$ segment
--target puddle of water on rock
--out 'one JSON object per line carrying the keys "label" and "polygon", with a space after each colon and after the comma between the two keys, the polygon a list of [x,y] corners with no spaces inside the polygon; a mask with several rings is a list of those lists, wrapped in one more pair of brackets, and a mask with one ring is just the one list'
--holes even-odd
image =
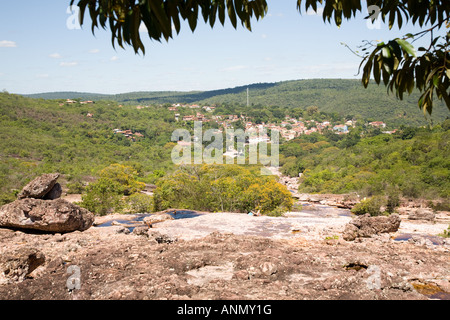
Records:
{"label": "puddle of water on rock", "polygon": [[394,238],[394,241],[407,241],[413,238],[413,236],[418,236],[422,238],[427,239],[431,241],[433,245],[441,245],[443,244],[443,240],[439,237],[438,236],[424,235],[419,234],[417,235],[405,233],[406,234],[401,234]]}
{"label": "puddle of water on rock", "polygon": [[[95,227],[109,227],[115,225],[112,223],[119,223],[117,224],[128,228],[132,232],[136,226],[143,225],[144,218],[154,214],[139,214],[136,218],[128,220],[114,219],[106,222]],[[175,220],[182,219],[193,218],[202,214],[194,211],[186,210],[175,210],[167,213],[172,216]]]}
{"label": "puddle of water on rock", "polygon": [[[347,217],[351,215],[350,210],[336,208],[324,205],[310,204],[305,204],[298,212],[316,216],[317,218],[326,219],[330,217]],[[248,230],[246,234],[252,234],[262,236],[267,236],[269,237],[281,232],[293,235],[301,231],[291,231],[292,223],[284,223],[281,219],[274,225],[271,223],[257,223],[255,228]],[[97,226],[98,227],[109,227],[115,224],[128,228],[132,232],[135,227],[144,225],[143,221],[145,217],[150,216],[154,214],[138,214],[132,219],[113,219]],[[167,213],[172,216],[176,220],[193,218],[206,214],[190,210],[175,210]],[[306,218],[303,216],[299,217],[298,216],[299,222],[304,222]],[[289,216],[290,219],[297,217],[293,216]]]}

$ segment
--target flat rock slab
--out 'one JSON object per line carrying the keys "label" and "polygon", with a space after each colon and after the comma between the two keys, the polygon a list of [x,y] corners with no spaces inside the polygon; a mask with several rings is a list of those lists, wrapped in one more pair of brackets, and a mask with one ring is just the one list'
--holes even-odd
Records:
{"label": "flat rock slab", "polygon": [[223,280],[227,281],[231,280],[234,274],[234,268],[233,263],[229,262],[224,265],[214,266],[205,266],[198,269],[194,269],[185,273],[191,276],[187,281],[188,284],[202,286],[212,281],[217,280]]}
{"label": "flat rock slab", "polygon": [[[331,230],[334,228],[342,229],[351,219],[350,217],[341,216],[321,217],[313,214],[303,213],[297,213],[287,217],[252,216],[240,213],[234,213],[222,212],[218,213],[200,214],[193,218],[165,221],[153,225],[154,230],[176,237],[180,239],[189,240],[204,237],[213,232],[233,233],[237,235],[258,236],[276,239],[288,238],[299,235],[306,237],[310,234],[320,234],[325,229]],[[311,233],[313,228],[316,232]]]}

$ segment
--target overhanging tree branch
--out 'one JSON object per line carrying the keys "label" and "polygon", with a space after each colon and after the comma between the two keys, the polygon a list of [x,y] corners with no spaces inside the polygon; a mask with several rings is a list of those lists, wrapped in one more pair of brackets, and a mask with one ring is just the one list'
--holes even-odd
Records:
{"label": "overhanging tree branch", "polygon": [[[409,34],[386,42],[378,43],[371,52],[361,56],[363,69],[362,82],[366,88],[372,75],[378,85],[382,79],[388,90],[394,91],[401,100],[405,92],[411,93],[415,86],[423,93],[418,102],[420,108],[431,115],[433,104],[433,93],[439,99],[444,101],[450,111],[449,84],[450,84],[449,53],[450,33],[447,31],[445,36],[434,37],[434,31],[449,28],[450,0],[366,0],[366,9],[371,9],[366,19],[375,20],[374,11],[391,29],[396,23],[400,30],[406,21],[421,27],[432,26],[413,35]],[[266,15],[268,8],[266,0],[79,0],[77,4],[80,9],[80,23],[83,24],[86,11],[88,11],[92,21],[91,28],[93,33],[97,27],[110,28],[112,44],[114,47],[116,42],[123,48],[125,44],[131,45],[136,53],[145,53],[145,48],[140,36],[140,28],[142,23],[146,26],[150,39],[160,41],[173,39],[174,31],[178,34],[181,29],[181,20],[187,21],[191,31],[195,31],[199,19],[203,18],[204,22],[214,27],[218,19],[223,26],[227,19],[235,29],[239,23],[250,31],[252,18],[260,19]],[[297,8],[301,14],[303,8],[317,11],[319,5],[323,7],[322,15],[324,22],[335,23],[338,27],[346,20],[355,18],[357,13],[363,11],[362,0],[297,0]],[[417,48],[422,55],[418,56],[415,49],[408,40],[420,38],[429,33],[431,37],[429,49]],[[74,4],[76,0],[71,0],[70,5]]]}

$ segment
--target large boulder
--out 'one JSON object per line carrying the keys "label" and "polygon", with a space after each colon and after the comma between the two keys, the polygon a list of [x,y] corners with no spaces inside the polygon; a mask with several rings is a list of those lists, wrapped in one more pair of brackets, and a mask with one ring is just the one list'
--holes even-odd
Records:
{"label": "large boulder", "polygon": [[76,231],[83,231],[91,227],[94,221],[94,215],[87,210],[62,199],[52,200],[46,200],[29,198],[27,199],[17,200],[11,203],[5,205],[0,208],[0,227],[17,229],[34,230],[53,233],[64,233]]}
{"label": "large boulder", "polygon": [[401,220],[398,214],[393,214],[389,216],[370,216],[369,214],[365,214],[354,219],[347,224],[343,233],[343,239],[350,241],[354,240],[358,237],[370,237],[373,235],[383,233],[396,232],[400,225]]}
{"label": "large boulder", "polygon": [[36,178],[26,185],[18,195],[18,199],[32,198],[39,199],[43,198],[48,192],[50,192],[55,185],[59,177],[59,173],[55,173],[51,174],[45,174]]}
{"label": "large boulder", "polygon": [[421,220],[434,221],[436,216],[436,215],[433,211],[433,210],[426,208],[418,208],[411,210],[408,215],[408,219],[413,220]]}
{"label": "large boulder", "polygon": [[56,183],[50,191],[44,195],[43,199],[46,200],[55,200],[61,197],[62,193],[62,188],[60,184],[58,183]]}

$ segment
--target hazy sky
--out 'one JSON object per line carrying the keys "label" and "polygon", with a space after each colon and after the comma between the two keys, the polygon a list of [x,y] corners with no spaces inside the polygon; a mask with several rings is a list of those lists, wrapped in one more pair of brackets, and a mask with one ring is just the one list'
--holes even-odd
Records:
{"label": "hazy sky", "polygon": [[181,33],[168,42],[151,41],[145,33],[141,33],[146,49],[146,56],[136,55],[131,47],[113,49],[109,30],[98,29],[94,36],[90,30],[90,18],[82,29],[78,29],[73,16],[69,9],[70,0],[22,0],[22,1],[0,1],[0,89],[15,93],[34,93],[56,91],[77,91],[101,93],[120,93],[134,91],[157,91],[176,90],[180,91],[221,89],[260,82],[275,82],[287,80],[317,78],[355,78],[360,60],[340,43],[345,42],[354,49],[363,40],[389,40],[419,29],[407,26],[400,32],[396,28],[389,30],[386,24],[370,25],[364,20],[365,12],[351,21],[345,21],[340,28],[323,22],[322,17],[312,12],[299,14],[295,0],[268,0],[269,14],[262,20],[253,22],[253,32],[239,26],[235,31],[228,22],[223,28],[218,22],[213,30],[201,20],[195,32],[191,32],[187,25],[183,23]]}

